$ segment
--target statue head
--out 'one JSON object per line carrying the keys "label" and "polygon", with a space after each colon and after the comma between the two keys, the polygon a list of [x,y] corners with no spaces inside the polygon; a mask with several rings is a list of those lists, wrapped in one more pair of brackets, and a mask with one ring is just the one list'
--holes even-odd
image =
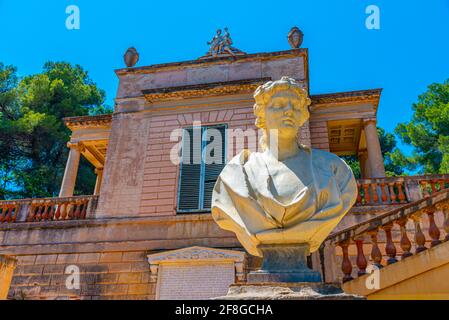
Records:
{"label": "statue head", "polygon": [[288,77],[282,77],[280,80],[267,82],[263,85],[258,87],[254,95],[255,100],[254,111],[256,118],[256,126],[264,130],[263,136],[260,142],[262,149],[266,150],[267,136],[270,130],[277,130],[278,138],[289,139],[296,139],[299,130],[310,117],[308,106],[312,103],[307,93],[296,80]]}

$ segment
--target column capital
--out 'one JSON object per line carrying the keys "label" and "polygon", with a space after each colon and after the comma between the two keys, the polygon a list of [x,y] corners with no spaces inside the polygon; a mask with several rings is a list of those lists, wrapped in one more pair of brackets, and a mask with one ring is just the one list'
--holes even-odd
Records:
{"label": "column capital", "polygon": [[95,168],[95,174],[97,175],[103,172],[104,168]]}
{"label": "column capital", "polygon": [[369,124],[370,123],[372,123],[376,125],[377,123],[377,118],[375,117],[370,117],[368,118],[363,118],[363,125],[365,126]]}
{"label": "column capital", "polygon": [[82,143],[78,142],[76,143],[68,142],[67,145],[68,148],[80,151],[81,152],[83,152],[85,150],[85,146]]}

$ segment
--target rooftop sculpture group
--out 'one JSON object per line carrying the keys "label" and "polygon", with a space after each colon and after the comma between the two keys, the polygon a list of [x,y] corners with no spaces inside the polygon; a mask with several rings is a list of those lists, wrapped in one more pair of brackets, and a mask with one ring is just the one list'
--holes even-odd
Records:
{"label": "rooftop sculpture group", "polygon": [[215,57],[226,56],[233,56],[246,54],[244,52],[232,46],[233,42],[229,32],[228,28],[224,28],[224,34],[221,29],[217,30],[216,34],[211,41],[206,44],[210,46],[209,52],[204,56],[200,59]]}

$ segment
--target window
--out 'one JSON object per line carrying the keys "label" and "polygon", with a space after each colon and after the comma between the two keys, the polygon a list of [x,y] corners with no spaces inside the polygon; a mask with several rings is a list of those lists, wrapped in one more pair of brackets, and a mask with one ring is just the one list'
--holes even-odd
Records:
{"label": "window", "polygon": [[180,173],[178,191],[178,212],[187,212],[210,211],[211,205],[212,192],[216,181],[226,163],[226,131],[227,125],[215,125],[213,126],[187,128],[183,130],[182,145],[182,160],[180,168]]}

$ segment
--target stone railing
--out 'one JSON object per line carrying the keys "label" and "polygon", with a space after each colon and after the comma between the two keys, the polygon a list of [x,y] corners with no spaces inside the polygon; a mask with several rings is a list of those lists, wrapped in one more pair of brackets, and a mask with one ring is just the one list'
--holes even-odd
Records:
{"label": "stone railing", "polygon": [[356,206],[368,206],[381,205],[404,204],[419,200],[430,196],[431,194],[449,187],[449,175],[428,175],[424,176],[396,177],[377,179],[361,179],[357,181],[358,189],[358,196]]}
{"label": "stone railing", "polygon": [[57,198],[29,199],[8,201],[0,201],[0,223],[31,222],[49,221],[70,220],[80,220],[92,217],[97,205],[98,196],[77,196],[79,197]]}
{"label": "stone railing", "polygon": [[[352,280],[353,267],[348,248],[354,244],[356,248],[355,264],[358,270],[357,276],[365,275],[368,262],[364,251],[367,247],[372,250],[368,253],[373,264],[380,268],[398,261],[397,249],[400,249],[400,259],[404,259],[439,244],[443,241],[449,241],[449,189],[445,189],[416,202],[398,208],[383,215],[333,234],[327,238],[331,245],[340,247],[342,253],[341,270],[343,274],[343,282]],[[398,235],[396,246],[393,240],[393,234]],[[382,237],[382,246],[378,242],[378,237]],[[440,226],[437,225],[436,220],[440,221]],[[424,223],[427,229],[422,228]],[[445,235],[443,239],[443,229]]]}

